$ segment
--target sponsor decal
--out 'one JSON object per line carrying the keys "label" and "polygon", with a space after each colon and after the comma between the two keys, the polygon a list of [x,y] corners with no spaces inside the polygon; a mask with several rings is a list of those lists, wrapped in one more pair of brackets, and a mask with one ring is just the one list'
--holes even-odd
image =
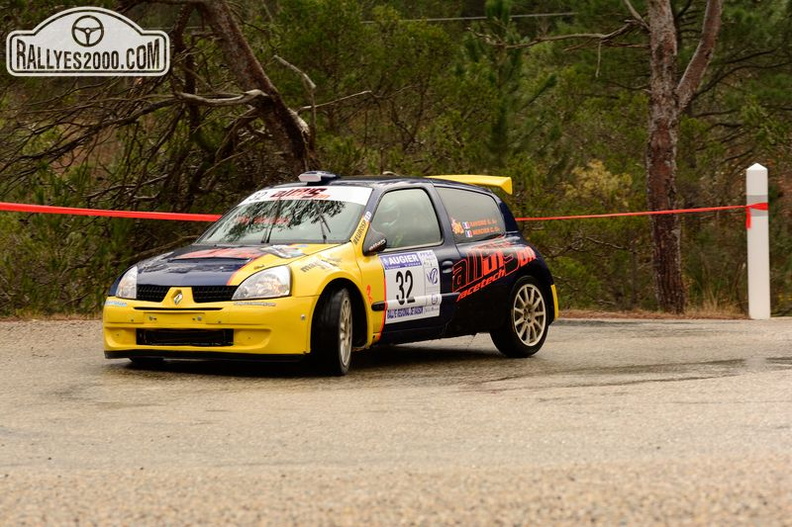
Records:
{"label": "sponsor decal", "polygon": [[385,269],[391,269],[413,267],[421,264],[421,260],[417,252],[397,255],[381,256],[382,263]]}
{"label": "sponsor decal", "polygon": [[242,202],[243,205],[265,201],[274,201],[283,199],[288,200],[329,200],[356,203],[362,205],[366,204],[371,193],[372,189],[363,187],[334,186],[332,187],[309,187],[277,188],[262,189],[254,193]]}
{"label": "sponsor decal", "polygon": [[275,245],[268,247],[264,248],[263,251],[267,253],[272,254],[281,258],[286,259],[298,258],[304,256],[304,252],[297,247],[286,245]]}
{"label": "sponsor decal", "polygon": [[176,274],[183,274],[191,272],[212,273],[227,273],[235,271],[245,264],[247,260],[243,260],[233,263],[219,263],[204,259],[199,262],[171,262],[166,259],[160,259],[138,265],[139,272],[146,273],[162,272]]}
{"label": "sponsor decal", "polygon": [[357,245],[360,241],[366,229],[370,222],[371,215],[368,211],[360,221],[356,230],[352,238],[352,242]]}
{"label": "sponsor decal", "polygon": [[12,31],[6,39],[6,66],[12,76],[160,76],[166,74],[170,68],[170,44],[168,34],[162,31],[144,30],[134,22],[119,13],[99,7],[77,7],[60,12],[46,19],[33,29]]}
{"label": "sponsor decal", "polygon": [[488,243],[474,247],[459,261],[453,266],[452,285],[453,291],[458,293],[457,302],[481,290],[516,271],[536,259],[536,254],[530,247],[513,245],[508,242],[499,241],[494,243]]}
{"label": "sponsor decal", "polygon": [[215,248],[185,253],[175,257],[174,260],[214,258],[245,259],[246,260],[254,259],[266,254],[268,248],[238,247],[228,247],[224,248]]}
{"label": "sponsor decal", "polygon": [[439,271],[437,268],[433,268],[431,269],[430,269],[427,275],[427,282],[431,284],[435,285],[439,283]]}
{"label": "sponsor decal", "polygon": [[439,317],[441,300],[440,291],[439,267],[437,258],[433,251],[420,251],[418,252],[379,256],[385,273],[386,324],[435,317]]}
{"label": "sponsor decal", "polygon": [[271,195],[271,199],[283,199],[287,198],[295,200],[312,199],[324,200],[329,198],[331,196],[326,192],[327,188],[313,187],[309,187],[307,188],[299,188],[274,191]]}
{"label": "sponsor decal", "polygon": [[410,319],[420,318],[424,318],[424,306],[416,306],[413,307],[390,309],[386,311],[386,320],[388,321],[399,322]]}
{"label": "sponsor decal", "polygon": [[288,225],[290,222],[289,218],[281,217],[257,216],[253,218],[244,215],[240,215],[234,221],[239,225]]}
{"label": "sponsor decal", "polygon": [[366,248],[366,252],[369,254],[372,254],[380,250],[384,249],[387,244],[387,239],[383,238]]}
{"label": "sponsor decal", "polygon": [[311,258],[304,266],[300,267],[300,271],[307,272],[313,269],[319,268],[325,270],[331,270],[339,268],[335,263],[321,258]]}
{"label": "sponsor decal", "polygon": [[502,230],[499,225],[498,220],[493,218],[487,218],[481,220],[461,222],[462,231],[464,232],[465,237],[470,238],[489,235],[490,234],[501,234]]}
{"label": "sponsor decal", "polygon": [[463,227],[462,224],[458,221],[452,218],[451,220],[452,232],[456,235],[461,235],[465,232]]}
{"label": "sponsor decal", "polygon": [[180,255],[174,258],[174,260],[202,259],[209,258],[221,258],[250,260],[258,258],[267,254],[271,254],[284,259],[290,259],[304,256],[304,252],[297,247],[285,245],[274,245],[265,247],[229,247],[201,250]]}

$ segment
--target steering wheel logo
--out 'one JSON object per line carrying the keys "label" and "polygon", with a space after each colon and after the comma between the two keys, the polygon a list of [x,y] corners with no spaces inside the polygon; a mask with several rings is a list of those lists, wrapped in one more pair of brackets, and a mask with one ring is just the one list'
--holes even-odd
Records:
{"label": "steering wheel logo", "polygon": [[72,26],[72,36],[75,42],[84,47],[90,47],[94,46],[100,42],[104,35],[104,26],[98,18],[90,15],[86,15],[77,19]]}

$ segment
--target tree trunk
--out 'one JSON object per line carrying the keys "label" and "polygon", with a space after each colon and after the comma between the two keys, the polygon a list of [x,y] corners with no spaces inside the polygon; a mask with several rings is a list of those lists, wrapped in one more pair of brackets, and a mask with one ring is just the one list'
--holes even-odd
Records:
{"label": "tree trunk", "polygon": [[[677,39],[673,13],[667,0],[649,1],[650,49],[651,55],[649,133],[646,155],[648,206],[653,211],[674,209],[676,204],[676,187],[675,182],[679,116],[680,112],[676,94],[677,78]],[[653,245],[653,262],[656,297],[662,311],[680,313],[684,311],[686,297],[682,277],[679,218],[675,215],[654,215],[651,220]]]}
{"label": "tree trunk", "polygon": [[[719,31],[723,0],[708,0],[700,42],[680,81],[678,73],[678,38],[675,18],[670,0],[650,0],[647,6],[650,37],[650,88],[649,135],[646,152],[647,186],[648,205],[653,211],[668,210],[676,208],[676,158],[680,117],[691,101],[701,81],[712,56]],[[653,261],[657,301],[663,312],[684,313],[686,299],[682,270],[680,221],[676,215],[652,215]]]}
{"label": "tree trunk", "polygon": [[222,50],[228,67],[244,91],[261,90],[268,96],[267,104],[259,104],[260,114],[275,142],[281,150],[281,154],[285,169],[293,177],[309,168],[313,168],[315,161],[309,137],[310,131],[305,122],[285,104],[279,92],[267,75],[243,34],[229,6],[226,1],[207,0],[196,4],[218,39],[218,44]]}

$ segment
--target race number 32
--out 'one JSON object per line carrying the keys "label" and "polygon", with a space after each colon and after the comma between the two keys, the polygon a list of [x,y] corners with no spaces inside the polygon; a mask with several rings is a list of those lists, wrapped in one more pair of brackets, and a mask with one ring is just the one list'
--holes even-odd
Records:
{"label": "race number 32", "polygon": [[380,256],[384,271],[387,306],[386,311],[386,324],[412,320],[425,319],[439,316],[441,299],[438,260],[433,251],[414,252]]}
{"label": "race number 32", "polygon": [[411,270],[404,271],[406,272],[397,271],[395,276],[398,289],[396,296],[397,301],[400,305],[404,305],[406,303],[414,303],[416,298],[412,296],[414,278]]}

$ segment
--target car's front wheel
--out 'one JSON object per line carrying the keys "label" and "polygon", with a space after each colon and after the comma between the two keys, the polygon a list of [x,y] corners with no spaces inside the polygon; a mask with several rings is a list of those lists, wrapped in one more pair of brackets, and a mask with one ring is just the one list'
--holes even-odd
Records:
{"label": "car's front wheel", "polygon": [[546,338],[549,324],[548,311],[548,304],[537,280],[531,276],[524,276],[517,280],[513,287],[508,304],[508,312],[504,325],[490,332],[492,340],[500,352],[507,356],[520,358],[531,356],[540,350]]}
{"label": "car's front wheel", "polygon": [[353,334],[353,311],[351,298],[347,289],[342,288],[331,292],[321,298],[314,317],[311,339],[311,354],[320,371],[327,374],[339,376],[345,375],[349,369],[351,361]]}

